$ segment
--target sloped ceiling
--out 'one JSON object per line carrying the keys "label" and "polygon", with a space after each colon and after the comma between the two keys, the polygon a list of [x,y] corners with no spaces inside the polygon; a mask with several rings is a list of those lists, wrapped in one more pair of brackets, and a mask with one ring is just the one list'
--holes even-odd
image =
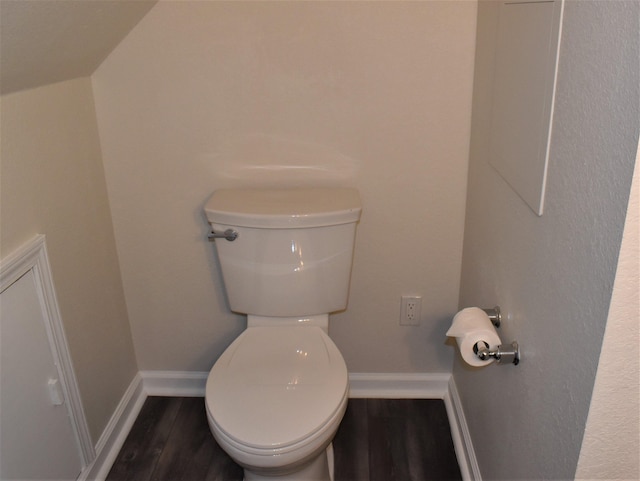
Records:
{"label": "sloped ceiling", "polygon": [[157,0],[0,0],[0,93],[4,94],[79,77],[90,76],[106,57],[154,5]]}

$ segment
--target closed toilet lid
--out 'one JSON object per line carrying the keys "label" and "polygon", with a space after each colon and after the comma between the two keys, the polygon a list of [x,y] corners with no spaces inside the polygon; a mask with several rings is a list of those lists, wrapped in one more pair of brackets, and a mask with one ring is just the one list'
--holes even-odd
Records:
{"label": "closed toilet lid", "polygon": [[210,414],[216,424],[226,435],[245,446],[269,449],[282,448],[301,441],[320,429],[338,410],[346,394],[348,383],[346,365],[338,349],[325,332],[317,327],[274,327],[251,327],[244,331],[221,356],[209,374],[206,387],[206,404]]}

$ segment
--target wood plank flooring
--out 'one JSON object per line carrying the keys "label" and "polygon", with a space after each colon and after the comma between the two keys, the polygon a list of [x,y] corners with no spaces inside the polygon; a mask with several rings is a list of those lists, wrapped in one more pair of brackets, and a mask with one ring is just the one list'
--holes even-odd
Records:
{"label": "wood plank flooring", "polygon": [[[345,416],[333,442],[335,459],[335,481],[412,481],[461,480],[444,404],[441,400],[350,399]],[[241,481],[243,477],[242,469],[231,460],[215,441],[209,430],[203,398],[148,397],[107,478],[107,481]]]}
{"label": "wood plank flooring", "polygon": [[334,440],[335,472],[336,481],[399,481],[462,480],[454,449],[445,407],[443,400],[373,399],[350,399],[347,411]]}

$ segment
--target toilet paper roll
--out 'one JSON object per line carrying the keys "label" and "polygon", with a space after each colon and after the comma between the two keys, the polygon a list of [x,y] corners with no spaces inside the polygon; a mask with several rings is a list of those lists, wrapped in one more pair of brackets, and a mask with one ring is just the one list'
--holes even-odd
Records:
{"label": "toilet paper roll", "polygon": [[500,338],[487,314],[482,309],[475,307],[470,307],[462,310],[455,315],[453,319],[452,324],[446,335],[450,337],[455,337],[458,346],[462,357],[465,362],[472,366],[479,367],[487,365],[493,362],[493,358],[482,360],[475,354],[474,347],[477,342],[483,341],[493,350],[502,344]]}

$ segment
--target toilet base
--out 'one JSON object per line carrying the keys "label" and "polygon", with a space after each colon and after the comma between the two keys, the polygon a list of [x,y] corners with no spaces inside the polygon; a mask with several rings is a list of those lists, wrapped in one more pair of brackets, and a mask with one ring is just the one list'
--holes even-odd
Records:
{"label": "toilet base", "polygon": [[279,476],[265,476],[254,472],[250,472],[245,469],[244,474],[244,481],[334,481],[334,459],[332,442],[328,447],[322,453],[309,463],[292,473]]}

